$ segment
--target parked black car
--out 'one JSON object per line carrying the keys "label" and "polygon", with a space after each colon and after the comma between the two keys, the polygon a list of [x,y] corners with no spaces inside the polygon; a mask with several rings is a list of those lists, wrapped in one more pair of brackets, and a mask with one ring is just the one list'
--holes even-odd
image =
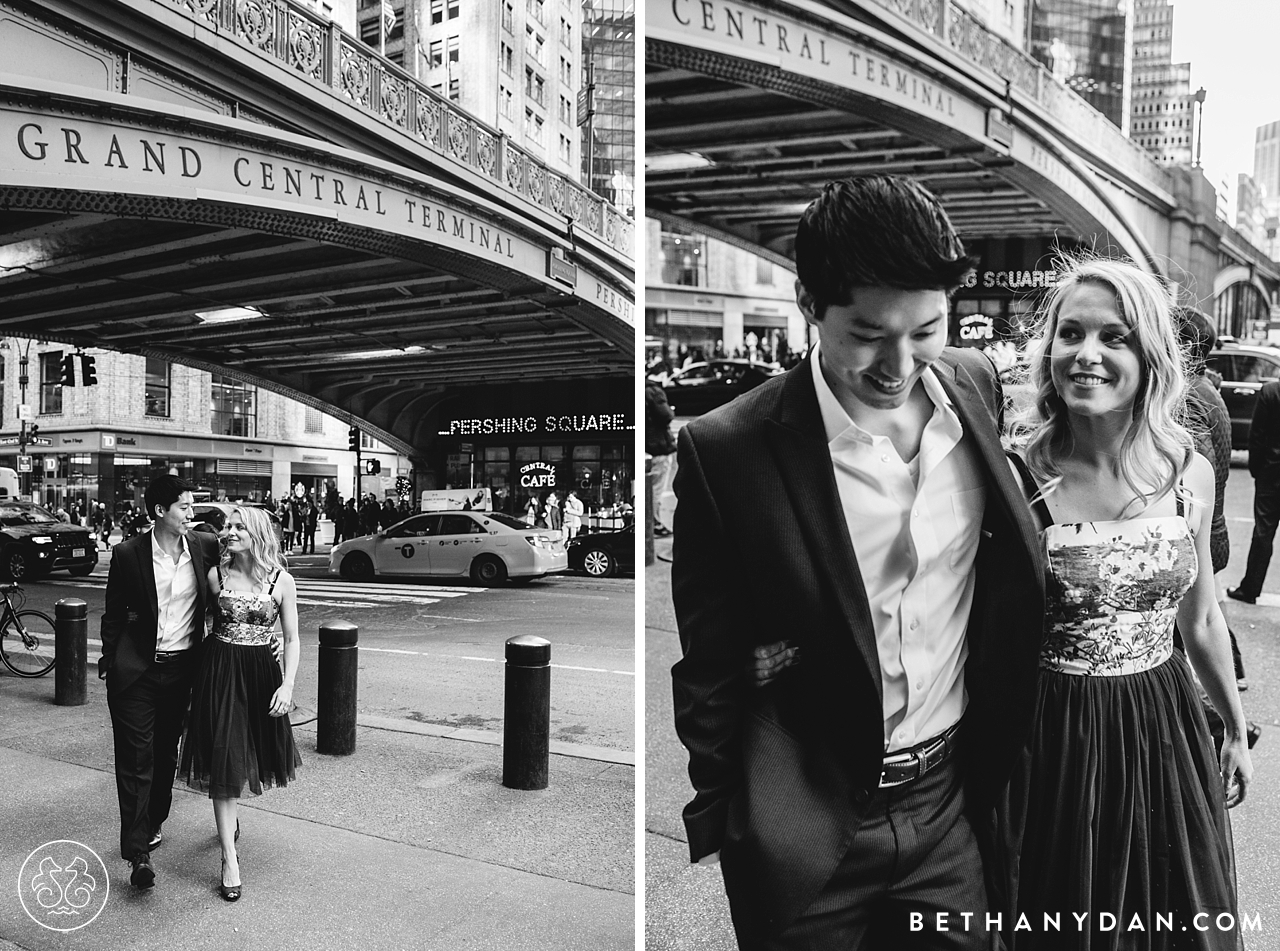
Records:
{"label": "parked black car", "polygon": [[635,572],[635,536],[634,525],[618,531],[579,535],[568,542],[567,551],[569,569],[582,572],[590,576],[600,578],[611,577],[623,571]]}
{"label": "parked black car", "polygon": [[703,363],[695,363],[672,374],[663,387],[668,400],[677,417],[698,416],[726,403],[759,385],[783,370],[775,364],[753,362],[743,359],[717,359]]}
{"label": "parked black car", "polygon": [[89,527],[69,524],[61,521],[47,509],[29,502],[8,499],[0,502],[0,573],[15,581],[32,578],[56,570],[67,570],[74,576],[85,576],[92,572],[98,561],[98,549]]}
{"label": "parked black car", "polygon": [[1219,389],[1231,419],[1232,429],[1232,448],[1239,450],[1247,449],[1253,413],[1259,391],[1265,383],[1280,380],[1280,349],[1228,342],[1211,352],[1206,361],[1208,368],[1220,374],[1222,379]]}

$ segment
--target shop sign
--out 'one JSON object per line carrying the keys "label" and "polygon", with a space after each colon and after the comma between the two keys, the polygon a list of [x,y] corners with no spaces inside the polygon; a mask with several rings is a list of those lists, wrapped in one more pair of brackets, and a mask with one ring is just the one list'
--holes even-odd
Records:
{"label": "shop sign", "polygon": [[1060,275],[1056,270],[1007,270],[989,271],[971,272],[966,279],[964,287],[969,288],[977,287],[990,288],[995,287],[1012,290],[1044,289],[1056,286]]}
{"label": "shop sign", "polygon": [[994,319],[981,313],[963,317],[959,321],[960,328],[959,335],[962,341],[989,341],[994,339]]}
{"label": "shop sign", "polygon": [[465,489],[424,490],[421,495],[421,511],[427,512],[458,510],[492,511],[492,496],[489,487]]}
{"label": "shop sign", "polygon": [[119,446],[138,446],[137,438],[132,436],[118,436],[114,439]]}
{"label": "shop sign", "polygon": [[260,456],[264,454],[264,450],[260,447],[247,445],[243,447],[244,455],[253,455]]}
{"label": "shop sign", "polygon": [[103,433],[101,437],[102,441],[102,445],[104,449],[112,449],[116,447],[117,441],[115,434],[107,434]]}
{"label": "shop sign", "polygon": [[450,421],[448,430],[438,431],[437,435],[444,436],[498,435],[515,434],[565,434],[615,432],[633,431],[635,427],[627,423],[627,415],[623,413],[603,413],[580,415],[558,415],[515,417],[458,419]]}
{"label": "shop sign", "polygon": [[82,445],[86,442],[82,437],[72,436],[61,436],[61,445]]}
{"label": "shop sign", "polygon": [[301,461],[308,462],[325,463],[329,462],[329,457],[326,455],[314,455],[304,454]]}
{"label": "shop sign", "polygon": [[556,475],[554,466],[543,462],[532,462],[520,468],[520,485],[524,488],[553,488],[556,484]]}
{"label": "shop sign", "polygon": [[45,473],[56,473],[57,469],[57,458],[53,456],[45,456],[43,459],[43,465]]}

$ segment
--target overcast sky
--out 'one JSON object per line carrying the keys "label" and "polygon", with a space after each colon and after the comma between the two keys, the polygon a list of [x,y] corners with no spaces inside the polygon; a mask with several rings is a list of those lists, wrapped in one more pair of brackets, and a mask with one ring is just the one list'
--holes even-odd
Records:
{"label": "overcast sky", "polygon": [[1256,127],[1280,119],[1280,0],[1174,0],[1173,62],[1191,62],[1191,91],[1202,85],[1208,93],[1204,108],[1204,137],[1202,157],[1206,175],[1217,186],[1226,178],[1233,204],[1237,172],[1253,172],[1253,146]]}

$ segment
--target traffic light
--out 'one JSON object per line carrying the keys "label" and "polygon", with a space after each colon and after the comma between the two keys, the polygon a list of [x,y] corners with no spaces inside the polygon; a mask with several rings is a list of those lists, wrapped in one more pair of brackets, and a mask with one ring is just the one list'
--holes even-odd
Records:
{"label": "traffic light", "polygon": [[65,354],[62,359],[60,382],[61,386],[67,386],[74,387],[76,383],[75,370],[75,358],[74,354]]}
{"label": "traffic light", "polygon": [[376,475],[380,473],[381,469],[381,465],[380,460],[375,459],[366,460],[365,466],[367,475]]}
{"label": "traffic light", "polygon": [[97,384],[98,380],[96,374],[96,360],[94,356],[86,354],[80,354],[82,382],[84,386],[92,386]]}
{"label": "traffic light", "polygon": [[360,430],[356,427],[352,426],[349,431],[349,450],[353,452],[359,451],[360,445]]}
{"label": "traffic light", "polygon": [[28,438],[34,440],[39,430],[39,424],[31,424],[28,431]]}

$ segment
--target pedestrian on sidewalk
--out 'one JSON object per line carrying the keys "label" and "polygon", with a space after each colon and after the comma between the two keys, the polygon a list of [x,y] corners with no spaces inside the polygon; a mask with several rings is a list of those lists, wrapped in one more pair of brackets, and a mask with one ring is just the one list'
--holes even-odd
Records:
{"label": "pedestrian on sidewalk", "polygon": [[[188,729],[183,742],[180,773],[188,786],[207,793],[212,800],[222,857],[220,892],[225,901],[237,901],[242,888],[235,843],[239,836],[238,802],[245,794],[260,795],[265,787],[286,786],[301,763],[288,718],[299,657],[296,583],[285,567],[269,517],[258,508],[236,507],[227,523],[225,557],[206,575],[214,606],[213,635],[205,649],[194,687]],[[284,670],[282,674],[273,649],[277,623],[284,634]]]}
{"label": "pedestrian on sidewalk", "polygon": [[646,387],[646,424],[645,428],[646,452],[650,459],[649,465],[653,484],[653,508],[652,517],[655,536],[661,537],[672,534],[662,515],[665,496],[671,492],[675,471],[676,443],[670,429],[674,413],[661,386],[651,381]]}
{"label": "pedestrian on sidewalk", "polygon": [[1261,593],[1273,551],[1274,538],[1280,519],[1280,382],[1271,382],[1261,388],[1254,411],[1248,444],[1248,468],[1255,481],[1253,510],[1254,528],[1244,577],[1236,588],[1228,589],[1228,597],[1253,605]]}
{"label": "pedestrian on sidewalk", "polygon": [[162,827],[170,811],[179,740],[204,631],[208,567],[217,563],[217,539],[202,532],[191,533],[194,485],[178,477],[166,475],[155,479],[146,490],[145,503],[155,522],[153,530],[117,545],[110,563],[101,631],[102,651],[98,675],[105,680],[114,737],[116,783],[121,816],[120,855],[132,864],[130,882],[137,888],[150,888],[156,879],[149,853],[162,842]]}
{"label": "pedestrian on sidewalk", "polygon": [[317,527],[319,511],[315,503],[308,497],[303,501],[300,519],[303,533],[302,554],[315,554],[315,538]]}
{"label": "pedestrian on sidewalk", "polygon": [[582,519],[585,509],[581,500],[577,497],[576,490],[570,489],[564,503],[564,523],[567,539],[573,539],[581,531]]}

